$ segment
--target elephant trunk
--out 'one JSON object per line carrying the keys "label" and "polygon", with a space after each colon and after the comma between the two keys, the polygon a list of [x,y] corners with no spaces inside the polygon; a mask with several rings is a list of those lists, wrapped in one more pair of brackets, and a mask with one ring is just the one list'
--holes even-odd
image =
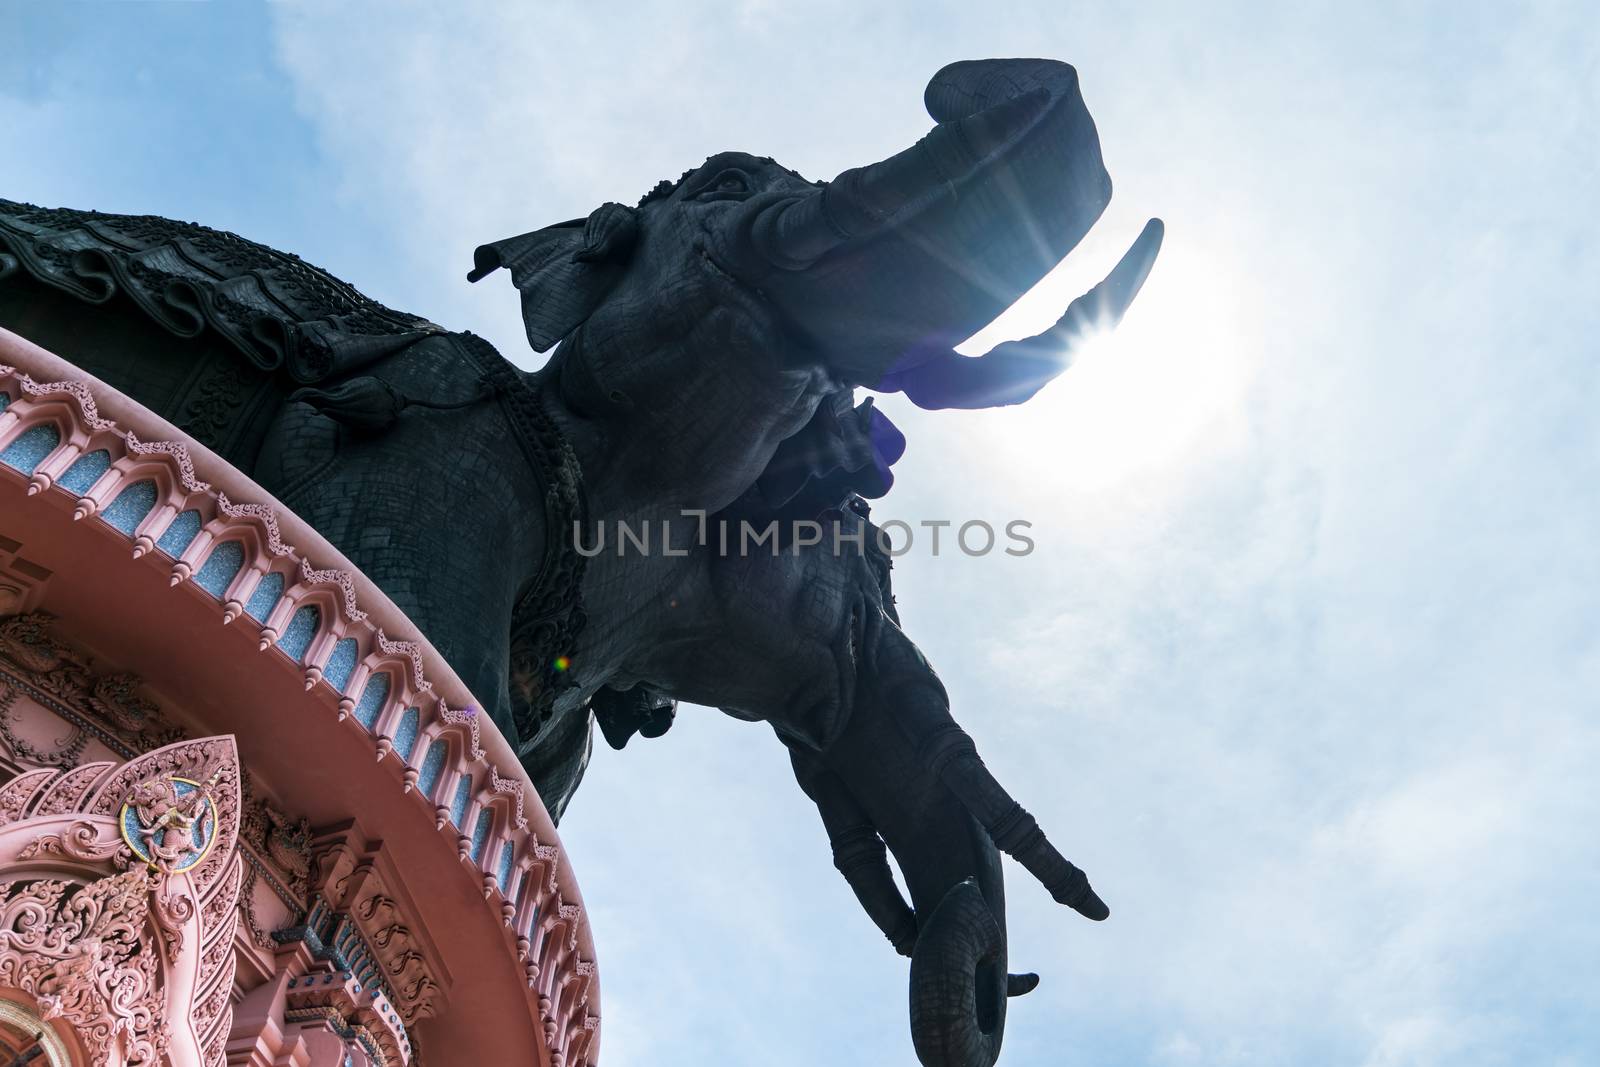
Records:
{"label": "elephant trunk", "polygon": [[[817,805],[835,848],[835,861],[871,917],[898,950],[911,954],[910,1004],[913,1044],[924,1067],[991,1067],[1000,1051],[1008,993],[1025,993],[1035,979],[1030,975],[1008,976],[1004,886],[1000,851],[987,829],[928,761],[924,744],[907,728],[906,701],[921,702],[938,683],[927,663],[900,630],[880,614],[868,623],[856,706],[840,732],[825,748],[795,755],[796,776]],[[902,902],[884,856],[885,845],[900,870],[910,903]]]}
{"label": "elephant trunk", "polygon": [[913,954],[910,973],[910,1013],[913,1044],[920,1062],[926,1065],[991,1065],[999,1058],[1007,991],[1005,938],[975,882],[969,878],[950,888],[923,925]]}
{"label": "elephant trunk", "polygon": [[952,348],[987,324],[1053,268],[1080,240],[1110,201],[1110,181],[1102,164],[1097,133],[1079,92],[1074,68],[1054,60],[1019,59],[958,62],[938,72],[927,87],[924,104],[939,125],[916,145],[879,163],[846,171],[813,195],[752,202],[741,253],[765,266],[764,289],[845,378],[869,385],[904,358],[926,348]]}
{"label": "elephant trunk", "polygon": [[[884,612],[868,613],[862,633],[855,705],[839,732],[819,751],[790,742],[797,779],[818,807],[834,848],[835,862],[870,916],[898,950],[912,954],[910,997],[912,1037],[919,1058],[926,1067],[991,1067],[1000,1051],[1008,996],[1025,994],[1038,982],[1035,974],[1008,975],[1002,852],[1012,856],[1060,901],[1090,919],[1103,920],[1110,912],[1081,871],[1056,851],[1034,820],[988,772],[971,739],[951,717],[947,693],[923,655]],[[897,862],[910,897],[909,909],[901,899],[884,856],[885,845]]]}
{"label": "elephant trunk", "polygon": [[790,269],[804,269],[839,246],[889,225],[897,215],[952,190],[1023,132],[1040,116],[1050,103],[1049,91],[1041,88],[939,125],[912,147],[878,163],[845,171],[816,193],[799,200],[790,200],[758,216],[752,238],[770,263]]}
{"label": "elephant trunk", "polygon": [[[1000,853],[982,826],[937,779],[916,765],[915,755],[894,738],[895,752],[875,745],[840,759],[837,750],[828,754],[830,766],[837,767],[897,862],[910,898],[913,938],[905,938],[894,924],[904,912],[885,863],[878,869],[862,867],[843,871],[870,914],[901,951],[910,953],[910,1021],[913,1045],[923,1067],[991,1067],[1000,1053],[1009,988],[1004,889]],[[1024,992],[1032,976],[1018,976]],[[852,745],[861,738],[847,736],[842,743]]]}

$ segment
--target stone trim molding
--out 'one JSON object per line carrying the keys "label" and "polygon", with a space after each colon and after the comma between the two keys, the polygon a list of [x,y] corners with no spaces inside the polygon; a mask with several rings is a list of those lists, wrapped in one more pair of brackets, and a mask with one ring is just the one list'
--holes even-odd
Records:
{"label": "stone trim molding", "polygon": [[[27,475],[0,463],[0,478],[25,481],[32,506],[71,506],[73,521],[95,520],[104,532],[127,542],[137,565],[169,569],[174,594],[213,598],[220,623],[256,627],[262,649],[282,670],[299,672],[309,694],[337,699],[337,713],[347,728],[367,733],[378,761],[395,753],[395,730],[411,707],[419,711],[416,732],[405,760],[395,759],[395,783],[459,848],[507,936],[507,947],[521,962],[555,1061],[574,1067],[593,1062],[598,1045],[598,994],[592,935],[553,823],[508,745],[461,682],[397,607],[322,538],[232,466],[119,392],[11,332],[0,329],[0,390],[8,400],[0,414],[0,450],[35,425],[51,423],[60,439]],[[105,521],[105,511],[125,488],[146,479],[156,482],[156,502],[128,533]],[[195,582],[215,548],[237,541],[245,559],[217,597]],[[98,449],[109,451],[111,463],[81,495],[59,484],[78,457]],[[324,673],[337,644],[347,638],[357,641],[358,660],[337,691]],[[282,645],[292,619],[307,605],[318,607],[317,628],[297,654]],[[269,575],[280,575],[282,593],[260,622],[245,610],[253,593]],[[199,529],[173,558],[160,547],[163,536],[190,511],[199,512]],[[438,740],[446,741],[447,760],[424,796],[418,785],[423,762]],[[376,711],[357,712],[368,682],[386,673],[388,689]],[[486,843],[466,848],[483,812],[491,813],[492,827]],[[451,816],[464,781],[468,800],[458,826]],[[506,847],[512,849],[507,885],[500,884]]]}

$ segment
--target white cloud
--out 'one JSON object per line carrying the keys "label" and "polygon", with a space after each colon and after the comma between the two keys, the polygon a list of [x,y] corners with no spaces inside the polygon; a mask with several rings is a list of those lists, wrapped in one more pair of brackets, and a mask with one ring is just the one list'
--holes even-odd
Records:
{"label": "white cloud", "polygon": [[[923,131],[921,82],[944,62],[973,55],[1055,54],[1078,64],[1118,190],[1108,217],[1029,313],[1041,321],[1097,277],[1150,213],[1168,219],[1168,249],[1107,360],[1083,363],[1021,411],[927,414],[884,401],[912,442],[882,516],[1032,518],[1040,549],[1027,559],[907,556],[895,571],[901,608],[993,768],[1103,890],[1115,913],[1106,925],[1084,924],[1016,875],[1010,893],[1013,958],[1045,983],[1011,1010],[1005,1063],[1400,1064],[1573,1063],[1600,1045],[1593,768],[1598,758],[1600,394],[1600,253],[1592,204],[1600,57],[1582,5],[1509,12],[1336,5],[1063,10],[1061,6],[744,4],[733,13],[681,2],[602,12],[546,6],[272,7],[278,55],[321,151],[316,199],[254,202],[291,232],[336,207],[354,219],[335,267],[379,298],[483,334],[525,360],[515,300],[504,284],[463,285],[472,245],[625,200],[725,147],[769,153],[817,178],[896,150]],[[765,730],[689,709],[665,739],[598,754],[563,834],[592,909],[601,960],[607,1062],[909,1063],[902,968],[830,867],[822,831]],[[37,145],[29,166],[84,206],[114,206],[123,186],[86,131],[111,100],[40,87],[0,104]],[[216,172],[269,165],[217,148]]]}

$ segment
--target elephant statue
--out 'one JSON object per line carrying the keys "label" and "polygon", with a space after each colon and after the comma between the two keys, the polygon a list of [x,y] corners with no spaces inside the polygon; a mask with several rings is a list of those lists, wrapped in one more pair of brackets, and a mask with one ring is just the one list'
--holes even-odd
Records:
{"label": "elephant statue", "polygon": [[[1048,59],[956,62],[936,74],[924,93],[933,131],[893,157],[814,183],[766,158],[728,151],[649,192],[635,208],[608,202],[587,216],[479,247],[470,281],[505,268],[520,295],[529,344],[552,354],[537,372],[519,372],[483,339],[386,308],[300,259],[216,230],[171,220],[0,203],[0,322],[138,399],[238,466],[336,545],[408,614],[470,687],[517,751],[553,817],[565,810],[590,756],[593,724],[614,747],[667,730],[679,700],[772,725],[826,828],[837,866],[875,924],[911,963],[911,1033],[924,1065],[990,1065],[998,1058],[1008,996],[1032,989],[1035,975],[1008,975],[1001,852],[1018,860],[1060,902],[1098,921],[1109,909],[988,771],[951,713],[944,686],[900,626],[884,551],[866,504],[887,492],[905,437],[857,389],[902,393],[923,408],[982,407],[1022,402],[1064,369],[1084,332],[1118,322],[1155,260],[1163,229],[1154,219],[1114,271],[1043,334],[968,359],[953,351],[1065,258],[1103,211],[1111,187],[1073,68]],[[752,551],[711,534],[779,530]],[[888,852],[903,871],[909,903],[890,876]]]}

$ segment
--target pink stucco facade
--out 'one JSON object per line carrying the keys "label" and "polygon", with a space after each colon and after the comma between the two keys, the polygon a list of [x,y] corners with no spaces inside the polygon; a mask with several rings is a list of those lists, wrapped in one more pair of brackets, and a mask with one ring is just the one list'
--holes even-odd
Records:
{"label": "pink stucco facade", "polygon": [[576,1067],[597,1061],[599,996],[593,942],[575,880],[549,818],[509,747],[446,664],[390,601],[313,531],[229,465],[136,403],[21,338],[0,329],[0,834],[0,1063],[33,1049],[36,1064],[352,1067],[505,1063]]}

